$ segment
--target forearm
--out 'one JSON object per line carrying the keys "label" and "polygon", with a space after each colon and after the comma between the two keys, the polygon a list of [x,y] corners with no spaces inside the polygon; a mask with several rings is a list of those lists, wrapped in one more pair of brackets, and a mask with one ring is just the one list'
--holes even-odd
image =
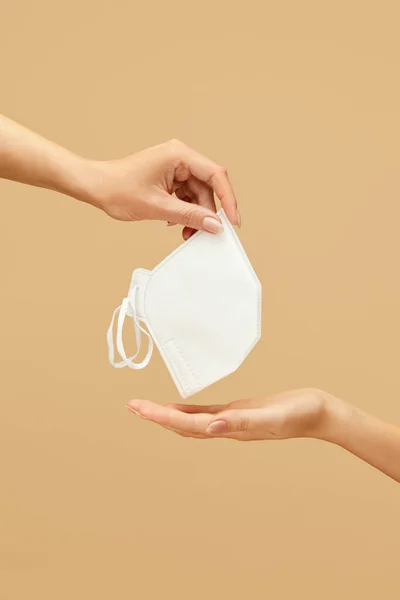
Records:
{"label": "forearm", "polygon": [[328,403],[327,416],[320,437],[325,440],[336,444],[357,456],[400,483],[400,428],[394,426],[365,413],[360,410],[337,399],[333,399]]}
{"label": "forearm", "polygon": [[88,194],[90,166],[90,162],[55,144],[9,119],[4,116],[0,115],[0,177],[18,182],[53,190],[71,196],[80,200],[89,201]]}

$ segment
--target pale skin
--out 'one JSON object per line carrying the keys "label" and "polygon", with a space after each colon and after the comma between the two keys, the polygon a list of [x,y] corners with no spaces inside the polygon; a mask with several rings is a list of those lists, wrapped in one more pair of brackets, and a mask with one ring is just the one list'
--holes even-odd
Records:
{"label": "pale skin", "polygon": [[292,438],[314,438],[335,444],[350,452],[400,483],[400,428],[384,422],[331,395],[319,390],[307,389],[282,393],[259,399],[244,399],[225,405],[204,406],[182,405],[173,404],[164,406],[144,400],[133,400],[126,405],[134,414],[153,422],[184,437],[202,439],[223,438],[241,441],[280,440]]}
{"label": "pale skin", "polygon": [[183,237],[187,240],[197,229],[216,234],[222,230],[222,224],[216,214],[215,194],[233,226],[240,226],[240,217],[234,192],[225,168],[204,156],[177,140],[173,140],[116,160],[102,161],[86,159],[46,139],[0,114],[0,177],[11,180],[56,191],[99,208],[113,218],[124,221],[158,220],[183,226]]}
{"label": "pale skin", "polygon": [[[180,141],[173,140],[123,158],[109,161],[99,161],[83,158],[48,140],[0,114],[0,177],[29,185],[50,189],[97,207],[113,218],[125,221],[158,220],[183,226],[183,236],[185,240],[197,230],[204,230],[217,235],[223,228],[216,214],[215,193],[233,226],[240,226],[240,217],[234,192],[225,168],[193,150]],[[201,439],[226,438],[242,441],[282,439],[308,437],[334,443],[354,454],[400,483],[400,428],[383,422],[324,392],[310,389],[284,393],[260,399],[245,399],[222,406],[159,405],[143,400],[129,401],[128,408],[134,413],[182,436]]]}

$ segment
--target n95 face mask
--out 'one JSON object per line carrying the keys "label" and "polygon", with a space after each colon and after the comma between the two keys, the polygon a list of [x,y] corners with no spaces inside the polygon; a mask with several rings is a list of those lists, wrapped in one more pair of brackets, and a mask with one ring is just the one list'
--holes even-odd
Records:
{"label": "n95 face mask", "polygon": [[[261,337],[261,286],[233,228],[222,210],[218,212],[225,229],[221,234],[198,232],[166,258],[152,271],[137,269],[133,273],[128,295],[114,312],[107,336],[110,363],[117,368],[128,367],[135,370],[146,368],[151,358],[154,341],[182,397],[187,398],[237,370]],[[135,356],[127,358],[122,339],[123,326],[126,317],[133,320],[137,349]],[[140,352],[142,334],[148,339],[148,349],[145,357],[140,363],[135,361]],[[116,345],[121,361],[115,362],[113,327],[117,317]]]}

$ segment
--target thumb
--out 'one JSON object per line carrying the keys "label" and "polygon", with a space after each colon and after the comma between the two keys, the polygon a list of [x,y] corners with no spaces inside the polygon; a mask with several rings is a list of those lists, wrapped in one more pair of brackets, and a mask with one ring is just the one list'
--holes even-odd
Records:
{"label": "thumb", "polygon": [[223,232],[223,226],[218,216],[211,210],[193,203],[186,202],[168,194],[163,194],[157,203],[157,210],[156,219],[163,220],[197,230],[203,230],[214,234]]}
{"label": "thumb", "polygon": [[249,430],[251,426],[251,414],[255,412],[253,410],[252,413],[248,410],[231,410],[219,413],[210,423],[206,432],[211,435],[227,435],[235,433],[241,433]]}

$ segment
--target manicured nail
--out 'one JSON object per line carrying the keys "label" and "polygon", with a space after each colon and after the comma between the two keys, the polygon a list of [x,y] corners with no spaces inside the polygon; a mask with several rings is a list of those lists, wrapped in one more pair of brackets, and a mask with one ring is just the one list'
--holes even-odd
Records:
{"label": "manicured nail", "polygon": [[226,432],[228,428],[227,425],[226,421],[221,420],[217,420],[210,424],[210,425],[207,430],[208,433],[213,434],[221,434]]}
{"label": "manicured nail", "polygon": [[222,223],[220,223],[217,219],[210,217],[206,217],[203,221],[203,227],[205,231],[215,234],[223,232],[224,229]]}
{"label": "manicured nail", "polygon": [[237,225],[239,229],[241,226],[241,216],[239,210],[237,210]]}

